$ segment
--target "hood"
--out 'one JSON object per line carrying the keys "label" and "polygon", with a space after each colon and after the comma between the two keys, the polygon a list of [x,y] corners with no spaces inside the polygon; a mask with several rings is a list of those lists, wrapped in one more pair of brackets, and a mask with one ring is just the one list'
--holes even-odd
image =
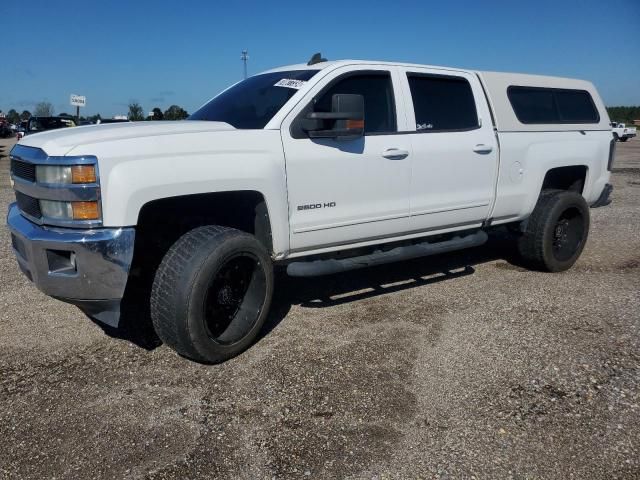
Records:
{"label": "hood", "polygon": [[86,144],[92,144],[124,139],[193,133],[229,130],[236,130],[230,124],[223,122],[207,121],[184,120],[180,121],[151,121],[94,125],[57,129],[29,135],[20,140],[21,145],[43,149],[49,156],[63,156],[75,147]]}

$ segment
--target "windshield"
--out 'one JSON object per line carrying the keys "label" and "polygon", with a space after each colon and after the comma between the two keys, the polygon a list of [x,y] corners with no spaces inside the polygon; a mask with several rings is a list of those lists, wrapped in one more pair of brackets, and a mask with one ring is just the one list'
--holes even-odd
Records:
{"label": "windshield", "polygon": [[311,78],[316,74],[318,70],[300,70],[269,73],[253,76],[235,85],[217,96],[191,115],[187,120],[201,120],[226,122],[238,129],[262,129],[292,96]]}

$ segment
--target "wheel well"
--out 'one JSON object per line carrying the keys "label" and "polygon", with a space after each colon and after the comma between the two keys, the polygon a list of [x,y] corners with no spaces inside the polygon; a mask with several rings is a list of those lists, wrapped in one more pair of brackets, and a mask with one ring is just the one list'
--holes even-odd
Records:
{"label": "wheel well", "polygon": [[270,222],[265,200],[260,192],[250,191],[240,191],[236,192],[221,192],[171,197],[152,201],[144,205],[140,211],[136,228],[136,235],[133,260],[131,270],[132,276],[141,278],[145,286],[150,288],[150,282],[165,253],[183,234],[197,227],[205,225],[218,225],[230,227],[253,234],[261,241],[270,255],[273,250],[272,246]]}
{"label": "wheel well", "polygon": [[587,167],[583,165],[577,165],[573,166],[559,167],[550,170],[546,173],[541,190],[554,189],[573,191],[580,193],[582,193],[586,181]]}
{"label": "wheel well", "polygon": [[270,222],[265,200],[261,193],[253,191],[234,191],[197,194],[165,198],[152,201],[144,205],[140,211],[136,228],[137,236],[147,237],[151,234],[155,240],[164,239],[163,243],[173,244],[179,237],[188,231],[199,226],[212,224],[231,227],[257,236],[271,254],[272,246]]}

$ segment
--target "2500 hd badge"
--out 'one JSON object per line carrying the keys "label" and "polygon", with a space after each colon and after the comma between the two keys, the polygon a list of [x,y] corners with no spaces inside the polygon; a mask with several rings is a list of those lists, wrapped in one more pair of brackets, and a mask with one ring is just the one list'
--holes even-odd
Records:
{"label": "2500 hd badge", "polygon": [[325,208],[331,208],[336,206],[336,202],[328,202],[324,203],[310,204],[302,205],[298,205],[297,208],[298,211],[305,210],[309,210]]}

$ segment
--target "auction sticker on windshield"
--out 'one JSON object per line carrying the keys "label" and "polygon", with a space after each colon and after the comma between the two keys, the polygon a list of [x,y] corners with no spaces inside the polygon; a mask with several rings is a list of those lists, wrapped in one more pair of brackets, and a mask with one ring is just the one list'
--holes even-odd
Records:
{"label": "auction sticker on windshield", "polygon": [[306,83],[307,82],[303,80],[289,79],[280,79],[274,86],[290,88],[295,89],[299,89],[303,87]]}

